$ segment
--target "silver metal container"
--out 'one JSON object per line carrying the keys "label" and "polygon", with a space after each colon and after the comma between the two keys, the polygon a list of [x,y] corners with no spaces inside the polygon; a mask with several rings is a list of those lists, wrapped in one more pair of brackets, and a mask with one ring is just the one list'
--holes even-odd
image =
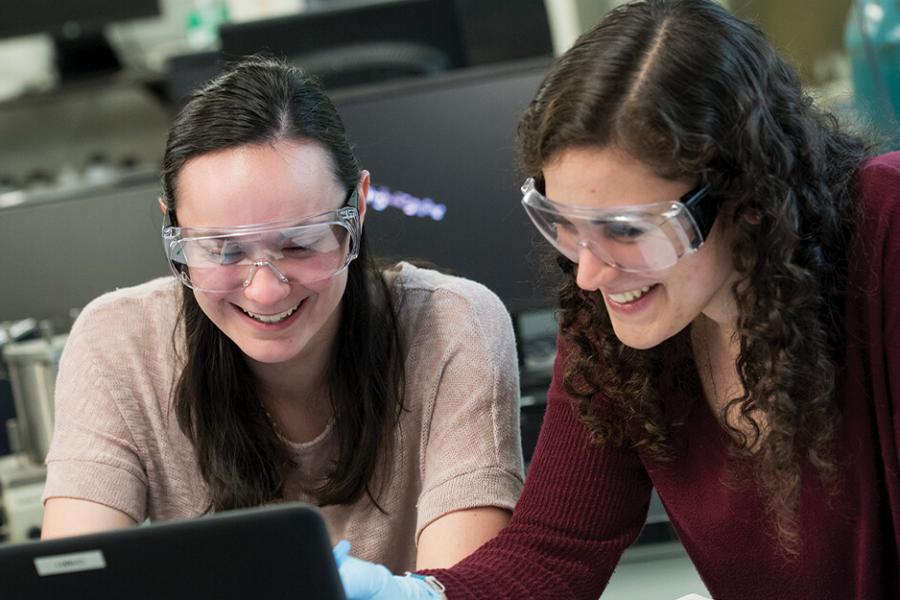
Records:
{"label": "silver metal container", "polygon": [[62,334],[50,337],[8,344],[3,349],[3,357],[9,371],[16,414],[15,434],[18,450],[26,455],[37,464],[42,464],[48,451],[53,431],[55,382],[59,361],[67,336]]}

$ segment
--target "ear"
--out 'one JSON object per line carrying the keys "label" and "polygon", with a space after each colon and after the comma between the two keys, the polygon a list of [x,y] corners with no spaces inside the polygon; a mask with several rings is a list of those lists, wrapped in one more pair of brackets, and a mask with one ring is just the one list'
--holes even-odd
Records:
{"label": "ear", "polygon": [[750,209],[746,210],[742,216],[745,221],[752,225],[759,225],[762,220],[762,215],[758,209]]}
{"label": "ear", "polygon": [[161,197],[158,198],[159,207],[164,216],[168,213],[168,209],[164,199]]}
{"label": "ear", "polygon": [[362,225],[365,216],[367,203],[366,201],[371,183],[370,174],[367,170],[361,170],[359,182],[357,185],[358,199],[358,206],[360,222]]}

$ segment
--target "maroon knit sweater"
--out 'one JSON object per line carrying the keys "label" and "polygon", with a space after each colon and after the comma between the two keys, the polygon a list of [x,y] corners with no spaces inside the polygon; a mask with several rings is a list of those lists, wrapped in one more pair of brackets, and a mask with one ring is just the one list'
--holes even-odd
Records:
{"label": "maroon knit sweater", "polygon": [[446,586],[449,600],[486,599],[598,599],[624,550],[635,540],[645,519],[651,487],[655,487],[688,553],[715,600],[750,599],[880,600],[900,598],[900,450],[900,153],[895,153],[871,160],[859,171],[863,212],[850,260],[846,329],[846,362],[838,380],[842,424],[837,445],[842,479],[838,495],[828,495],[812,467],[803,463],[801,501],[798,518],[803,553],[791,562],[781,555],[762,499],[751,483],[735,484],[733,460],[729,458],[728,436],[704,401],[696,402],[686,427],[687,447],[673,463],[653,463],[631,450],[589,447],[585,428],[574,417],[571,401],[562,387],[561,358],[556,364],[544,422],[522,496],[509,525],[500,535],[451,570],[432,571]]}

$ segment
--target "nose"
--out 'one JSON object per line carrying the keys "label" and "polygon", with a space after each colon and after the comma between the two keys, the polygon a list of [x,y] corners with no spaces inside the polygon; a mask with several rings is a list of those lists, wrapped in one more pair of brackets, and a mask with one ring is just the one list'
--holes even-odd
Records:
{"label": "nose", "polygon": [[243,292],[245,296],[259,306],[264,306],[279,303],[290,294],[290,285],[288,279],[270,262],[265,260],[254,263],[248,275]]}
{"label": "nose", "polygon": [[619,275],[619,270],[604,261],[598,257],[587,247],[579,247],[576,281],[578,287],[586,291],[594,291],[614,280]]}

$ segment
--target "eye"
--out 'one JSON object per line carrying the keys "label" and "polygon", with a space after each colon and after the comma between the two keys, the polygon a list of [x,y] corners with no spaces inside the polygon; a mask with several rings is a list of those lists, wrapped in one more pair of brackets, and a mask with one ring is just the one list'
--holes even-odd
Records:
{"label": "eye", "polygon": [[325,227],[311,228],[286,237],[282,243],[281,252],[288,257],[300,258],[315,254],[321,254],[333,252],[341,247],[341,240],[345,237],[346,230],[340,227],[327,226]]}
{"label": "eye", "polygon": [[227,265],[234,264],[243,259],[244,253],[240,245],[229,241],[221,241],[207,240],[201,246],[204,252],[206,260],[219,265]]}
{"label": "eye", "polygon": [[555,223],[557,230],[562,231],[568,233],[574,233],[578,230],[573,223],[569,221],[564,220],[560,220]]}
{"label": "eye", "polygon": [[626,242],[634,240],[646,234],[649,228],[640,224],[626,221],[615,221],[611,222],[605,222],[600,224],[601,229],[605,237],[615,240]]}
{"label": "eye", "polygon": [[578,236],[578,231],[574,224],[568,221],[561,220],[554,223],[556,236],[557,240],[562,241],[569,240]]}
{"label": "eye", "polygon": [[289,257],[302,257],[318,251],[321,244],[321,236],[313,236],[306,235],[290,238],[285,240],[281,249],[284,254]]}
{"label": "eye", "polygon": [[282,252],[289,256],[301,256],[309,253],[315,250],[314,248],[307,246],[293,245],[289,245],[282,248]]}

